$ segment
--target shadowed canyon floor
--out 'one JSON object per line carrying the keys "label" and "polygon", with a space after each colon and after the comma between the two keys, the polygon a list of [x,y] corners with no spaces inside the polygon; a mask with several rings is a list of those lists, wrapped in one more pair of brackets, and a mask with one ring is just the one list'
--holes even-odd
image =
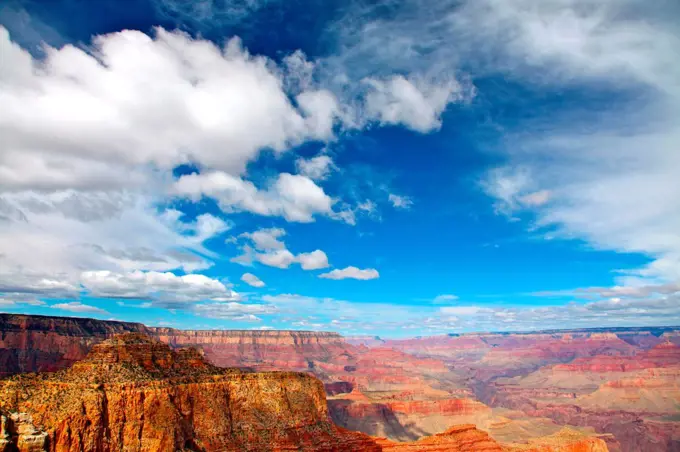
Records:
{"label": "shadowed canyon floor", "polygon": [[[499,450],[481,448],[487,440],[503,450],[603,450],[604,441],[613,451],[670,451],[680,449],[678,376],[680,339],[673,329],[628,329],[617,331],[558,331],[524,334],[477,334],[388,341],[377,338],[345,338],[333,333],[277,331],[184,331],[118,322],[32,316],[0,315],[0,369],[7,375],[28,371],[64,369],[83,358],[93,345],[122,332],[137,332],[154,337],[177,349],[191,345],[202,351],[206,360],[216,366],[248,369],[237,372],[209,367],[211,375],[265,375],[261,371],[286,370],[312,374],[324,383],[319,392],[328,396],[328,410],[320,414],[337,435],[345,431],[328,422],[328,416],[340,427],[385,439],[372,442],[383,450]],[[10,418],[26,412],[14,409],[5,416],[6,425],[29,425]],[[465,449],[462,436],[477,437],[476,449]],[[56,375],[65,375],[92,361],[91,357]],[[183,423],[181,435],[201,436]],[[461,426],[476,425],[472,433]],[[489,435],[483,442],[478,435]]]}

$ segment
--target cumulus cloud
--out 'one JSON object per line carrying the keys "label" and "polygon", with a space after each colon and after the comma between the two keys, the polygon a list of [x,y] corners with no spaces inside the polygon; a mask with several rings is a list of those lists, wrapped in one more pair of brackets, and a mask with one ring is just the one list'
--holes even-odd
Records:
{"label": "cumulus cloud", "polygon": [[333,200],[326,192],[311,179],[305,176],[282,173],[265,189],[259,189],[251,182],[224,172],[210,172],[201,174],[192,174],[183,176],[174,184],[174,191],[177,195],[181,195],[197,201],[203,196],[214,198],[224,212],[246,211],[265,216],[280,216],[291,222],[312,222],[317,214],[337,218],[332,208]]}
{"label": "cumulus cloud", "polygon": [[260,288],[265,286],[265,283],[255,275],[251,273],[246,273],[242,275],[241,280],[246,283],[253,287]]}
{"label": "cumulus cloud", "polygon": [[[0,130],[5,138],[0,145],[0,214],[3,239],[0,266],[0,284],[5,294],[29,293],[46,297],[77,295],[81,287],[100,295],[147,297],[170,288],[158,278],[169,270],[196,271],[210,266],[211,254],[202,243],[228,230],[231,224],[211,214],[200,214],[192,224],[184,222],[180,211],[158,210],[155,205],[163,200],[165,172],[179,164],[190,162],[228,172],[239,172],[264,147],[280,151],[308,139],[328,139],[333,124],[330,94],[300,91],[299,111],[284,92],[280,72],[273,70],[266,58],[250,56],[235,39],[221,49],[206,41],[193,39],[184,34],[157,29],[154,38],[133,30],[96,37],[88,49],[69,46],[45,49],[45,60],[37,60],[10,40],[6,29],[0,29],[0,48],[5,58],[0,70],[0,97],[3,107],[0,117]],[[309,221],[313,212],[329,212],[331,200],[312,182],[282,175],[276,182],[270,210],[278,210],[293,220]],[[183,288],[196,286],[201,275],[174,276]],[[174,299],[215,295],[189,291]],[[252,131],[267,122],[266,133]],[[249,183],[240,180],[245,191]]]}
{"label": "cumulus cloud", "polygon": [[242,239],[248,240],[253,245],[245,244],[241,245],[242,254],[231,259],[232,262],[238,263],[244,265],[252,265],[253,260],[261,263],[265,265],[283,269],[288,269],[293,263],[299,263],[303,270],[314,270],[328,267],[330,265],[326,253],[321,250],[300,253],[296,255],[287,249],[285,243],[280,239],[286,235],[285,229],[277,228],[264,228],[255,231],[240,234],[235,240]]}
{"label": "cumulus cloud", "polygon": [[[29,53],[11,42],[4,27],[0,32],[0,49],[5,58],[0,74],[3,109],[0,115],[0,127],[5,137],[0,148],[4,157],[0,177],[4,186],[24,188],[40,184],[46,188],[73,188],[76,184],[82,186],[129,182],[130,175],[123,168],[151,163],[163,168],[171,168],[188,160],[223,171],[239,174],[262,147],[282,151],[306,139],[327,139],[333,131],[319,127],[314,106],[308,102],[304,112],[297,110],[284,91],[280,74],[271,69],[269,59],[250,55],[236,39],[229,41],[222,50],[206,40],[194,39],[183,33],[156,29],[154,37],[130,30],[95,37],[90,51],[68,45],[59,49],[49,48],[44,61],[34,60]],[[121,181],[110,181],[111,177],[97,177],[106,167]]]}
{"label": "cumulus cloud", "polygon": [[328,257],[323,251],[319,250],[314,251],[309,253],[299,253],[296,259],[304,270],[313,270],[325,268],[329,267]]}
{"label": "cumulus cloud", "polygon": [[319,278],[338,280],[345,279],[370,280],[379,278],[379,272],[376,270],[371,268],[365,269],[360,269],[354,266],[350,266],[343,269],[336,269],[326,273],[319,275]]}
{"label": "cumulus cloud", "polygon": [[[215,215],[199,214],[193,222],[187,222],[180,211],[161,208],[172,189],[172,168],[189,162],[216,176],[218,184],[231,177],[231,194],[222,198],[226,211],[250,210],[267,215],[279,215],[294,221],[311,221],[316,214],[332,216],[332,199],[308,177],[283,174],[261,191],[239,176],[264,147],[279,153],[308,140],[326,140],[332,137],[338,106],[331,92],[300,86],[293,102],[286,90],[285,72],[269,59],[249,54],[235,38],[221,47],[183,33],[156,29],[152,36],[129,30],[94,37],[90,46],[45,47],[41,60],[11,41],[8,32],[0,26],[0,51],[4,58],[0,70],[0,132],[2,136],[0,170],[0,285],[4,294],[15,299],[26,292],[35,297],[72,297],[91,289],[105,295],[91,276],[107,274],[125,286],[132,284],[130,275],[145,275],[134,280],[151,286],[129,290],[130,295],[148,296],[160,289],[155,275],[177,270],[190,273],[209,267],[216,256],[203,243],[230,229],[231,223]],[[191,187],[191,178],[177,181],[178,187]],[[183,275],[185,285],[195,276]],[[81,275],[86,275],[86,286],[81,286]],[[187,196],[200,196],[191,189]]]}
{"label": "cumulus cloud", "polygon": [[91,296],[106,298],[150,299],[159,306],[184,305],[204,300],[228,301],[234,299],[238,296],[220,281],[200,274],[190,274],[179,276],[171,272],[135,271],[124,273],[117,273],[109,271],[87,271],[82,274],[81,283]]}
{"label": "cumulus cloud", "polygon": [[276,250],[265,253],[259,253],[255,255],[256,260],[261,263],[268,266],[284,269],[287,269],[290,265],[296,261],[296,257],[287,249],[281,250]]}
{"label": "cumulus cloud", "polygon": [[[457,74],[459,84],[465,88],[465,72],[474,77],[500,77],[544,98],[563,95],[565,89],[576,94],[577,101],[561,103],[559,108],[537,108],[534,96],[511,95],[516,114],[510,123],[501,116],[494,116],[491,129],[503,131],[484,145],[499,151],[508,163],[486,175],[486,189],[494,198],[496,211],[517,220],[529,211],[537,221],[534,225],[557,230],[562,236],[583,239],[597,248],[648,255],[654,261],[620,280],[628,285],[656,279],[679,280],[680,245],[674,232],[680,227],[677,207],[680,128],[680,64],[676,49],[680,47],[677,5],[664,2],[651,5],[643,0],[618,1],[612,0],[446,0],[435,3],[418,0],[409,0],[395,4],[389,18],[379,12],[379,6],[352,7],[333,27],[341,52],[324,60],[330,74],[344,73],[349,80],[380,80],[373,89],[375,114],[387,123],[411,123],[411,127],[424,131],[438,126],[437,113],[445,103],[447,90],[435,89],[429,98],[413,90],[414,78],[427,73],[421,80],[447,80],[445,74]],[[410,119],[404,106],[410,103],[422,123]],[[394,71],[405,75],[395,78]]]}
{"label": "cumulus cloud", "polygon": [[462,87],[453,76],[440,81],[425,81],[418,79],[410,80],[400,75],[383,80],[370,78],[364,81],[370,87],[366,96],[366,115],[370,118],[384,124],[395,125],[403,125],[423,133],[438,129],[441,125],[441,115],[449,103],[462,98]]}
{"label": "cumulus cloud", "polygon": [[250,233],[243,233],[239,235],[239,237],[248,239],[252,241],[254,246],[257,250],[268,251],[285,249],[286,247],[284,242],[279,239],[284,236],[285,236],[286,232],[283,228],[264,228]]}

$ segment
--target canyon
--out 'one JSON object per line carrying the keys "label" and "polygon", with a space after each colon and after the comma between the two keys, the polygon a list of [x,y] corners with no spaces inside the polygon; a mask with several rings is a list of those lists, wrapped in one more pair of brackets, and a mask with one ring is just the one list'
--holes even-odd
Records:
{"label": "canyon", "polygon": [[[189,346],[200,351],[200,359],[214,368],[236,368],[241,375],[268,375],[275,371],[312,378],[316,383],[311,386],[325,406],[319,413],[338,432],[362,432],[383,450],[463,450],[463,436],[477,437],[476,447],[482,447],[484,434],[501,450],[576,450],[649,451],[680,450],[678,379],[678,333],[674,328],[644,329],[546,331],[533,333],[451,335],[394,340],[371,337],[344,337],[332,332],[282,331],[194,331],[147,327],[141,324],[80,319],[0,314],[0,377],[39,371],[63,372],[77,368],[97,345],[122,333],[138,333],[164,343],[178,352]],[[22,424],[10,418],[25,412],[15,410],[5,413],[6,425]],[[474,431],[459,426],[474,426]]]}
{"label": "canyon", "polygon": [[399,443],[340,428],[331,422],[326,406],[323,383],[311,375],[298,372],[254,372],[233,368],[221,368],[209,363],[200,351],[193,348],[173,350],[167,344],[139,333],[128,333],[114,336],[92,346],[86,357],[67,368],[56,372],[20,374],[0,381],[0,450],[25,452],[44,451],[267,451],[374,452],[395,450],[410,451],[464,451],[565,450],[603,452],[608,449],[602,440],[586,436],[561,434],[529,445],[503,445],[472,425],[455,426],[440,434],[411,443]]}

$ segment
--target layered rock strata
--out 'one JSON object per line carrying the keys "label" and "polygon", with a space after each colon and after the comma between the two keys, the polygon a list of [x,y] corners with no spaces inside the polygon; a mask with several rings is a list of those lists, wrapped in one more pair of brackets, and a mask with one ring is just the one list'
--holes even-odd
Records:
{"label": "layered rock strata", "polygon": [[[232,369],[220,369],[208,363],[194,350],[175,352],[159,342],[137,334],[117,337],[94,346],[87,358],[68,369],[48,374],[15,376],[0,383],[0,409],[7,413],[25,413],[30,416],[36,429],[47,434],[46,451],[175,451],[179,450],[232,451],[296,450],[311,451],[379,451],[380,447],[366,435],[339,429],[329,421],[322,383],[310,375],[290,372],[270,372],[248,373]],[[18,437],[13,446],[19,447]]]}

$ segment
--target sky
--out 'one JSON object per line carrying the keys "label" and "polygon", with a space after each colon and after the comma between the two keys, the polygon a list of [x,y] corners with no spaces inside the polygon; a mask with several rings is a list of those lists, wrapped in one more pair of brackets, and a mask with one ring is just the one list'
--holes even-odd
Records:
{"label": "sky", "polygon": [[0,3],[0,311],[122,320],[187,329],[286,329],[336,331],[342,334],[399,337],[480,331],[522,331],[549,328],[680,325],[680,3],[675,1],[609,0],[286,0],[131,0],[127,1],[11,0]]}

